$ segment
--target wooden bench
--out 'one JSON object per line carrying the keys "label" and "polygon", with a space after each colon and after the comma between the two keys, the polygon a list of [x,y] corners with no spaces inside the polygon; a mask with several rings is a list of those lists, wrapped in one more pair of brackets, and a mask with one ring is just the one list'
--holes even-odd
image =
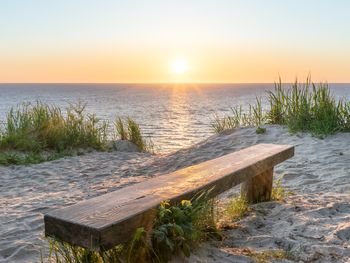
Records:
{"label": "wooden bench", "polygon": [[186,199],[190,199],[197,193],[201,191],[211,189],[210,194],[213,197],[239,184],[243,183],[241,187],[241,193],[250,202],[266,201],[270,199],[273,179],[273,167],[294,155],[294,147],[289,145],[259,144],[227,155],[148,180],[101,196],[77,203],[77,204],[50,212],[44,216],[45,226],[45,234],[76,245],[96,251],[108,249],[131,238],[138,227],[143,227],[148,230],[152,228],[153,220],[157,212],[157,208],[162,201],[169,200],[173,203]]}

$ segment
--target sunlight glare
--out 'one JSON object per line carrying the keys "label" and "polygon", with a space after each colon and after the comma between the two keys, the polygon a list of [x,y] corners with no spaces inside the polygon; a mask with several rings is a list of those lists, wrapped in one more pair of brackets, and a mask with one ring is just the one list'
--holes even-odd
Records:
{"label": "sunlight glare", "polygon": [[174,60],[173,61],[171,65],[173,73],[178,74],[182,74],[186,72],[187,72],[188,68],[188,64],[186,59],[182,58],[178,58]]}

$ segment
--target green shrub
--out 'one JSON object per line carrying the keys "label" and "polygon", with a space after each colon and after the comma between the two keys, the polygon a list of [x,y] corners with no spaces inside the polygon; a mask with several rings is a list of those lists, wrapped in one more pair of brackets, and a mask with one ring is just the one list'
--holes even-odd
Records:
{"label": "green shrub", "polygon": [[184,200],[179,204],[175,206],[171,206],[168,202],[163,202],[160,206],[153,230],[152,239],[153,248],[158,257],[161,262],[167,262],[173,254],[183,253],[186,257],[190,257],[191,250],[201,242],[207,239],[209,235],[213,235],[217,232],[214,221],[213,208],[213,203],[210,201],[205,201],[204,196],[200,196],[192,201]]}

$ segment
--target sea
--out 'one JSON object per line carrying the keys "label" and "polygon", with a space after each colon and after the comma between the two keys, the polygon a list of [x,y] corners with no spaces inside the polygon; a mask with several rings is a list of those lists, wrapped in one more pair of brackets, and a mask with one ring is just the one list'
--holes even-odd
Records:
{"label": "sea", "polygon": [[[162,153],[166,153],[190,146],[214,134],[212,124],[216,116],[222,117],[230,113],[232,107],[242,105],[244,111],[260,97],[264,107],[267,103],[266,92],[274,89],[274,84],[238,84],[233,84],[0,84],[0,123],[4,124],[6,120],[6,114],[13,107],[26,103],[40,101],[58,106],[63,109],[78,102],[86,103],[86,112],[95,115],[102,120],[106,120],[112,123],[117,116],[124,117],[130,117],[138,122],[145,137],[151,138],[157,150]],[[350,99],[350,84],[329,84],[331,90],[337,99],[342,98]]]}

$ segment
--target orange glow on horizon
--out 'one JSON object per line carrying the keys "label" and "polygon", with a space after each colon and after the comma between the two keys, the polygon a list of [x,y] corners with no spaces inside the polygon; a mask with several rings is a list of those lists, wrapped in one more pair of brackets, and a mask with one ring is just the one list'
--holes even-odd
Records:
{"label": "orange glow on horizon", "polygon": [[[243,49],[234,51],[227,49],[212,53],[207,50],[198,50],[186,52],[186,59],[180,60],[170,60],[174,56],[168,52],[150,49],[143,52],[136,52],[132,50],[113,51],[107,50],[102,53],[85,52],[77,53],[47,54],[15,55],[3,57],[0,63],[0,82],[7,83],[143,83],[171,83],[175,82],[192,83],[270,83],[276,81],[280,75],[285,82],[293,82],[295,78],[304,79],[310,72],[314,81],[343,82],[349,82],[350,65],[338,57],[322,56],[315,54],[285,54],[274,51],[258,52]],[[346,54],[341,58],[350,61],[350,55]],[[170,69],[168,63],[172,63]]]}
{"label": "orange glow on horizon", "polygon": [[296,76],[303,80],[310,72],[314,81],[343,82],[350,82],[350,36],[348,32],[350,2],[346,1],[336,4],[331,1],[268,1],[255,0],[219,1],[166,1],[162,0],[148,1],[70,1],[66,0],[54,1],[0,1],[0,26],[1,30],[0,53],[0,82],[77,83],[207,83],[272,83],[280,76],[287,82],[293,81]]}

